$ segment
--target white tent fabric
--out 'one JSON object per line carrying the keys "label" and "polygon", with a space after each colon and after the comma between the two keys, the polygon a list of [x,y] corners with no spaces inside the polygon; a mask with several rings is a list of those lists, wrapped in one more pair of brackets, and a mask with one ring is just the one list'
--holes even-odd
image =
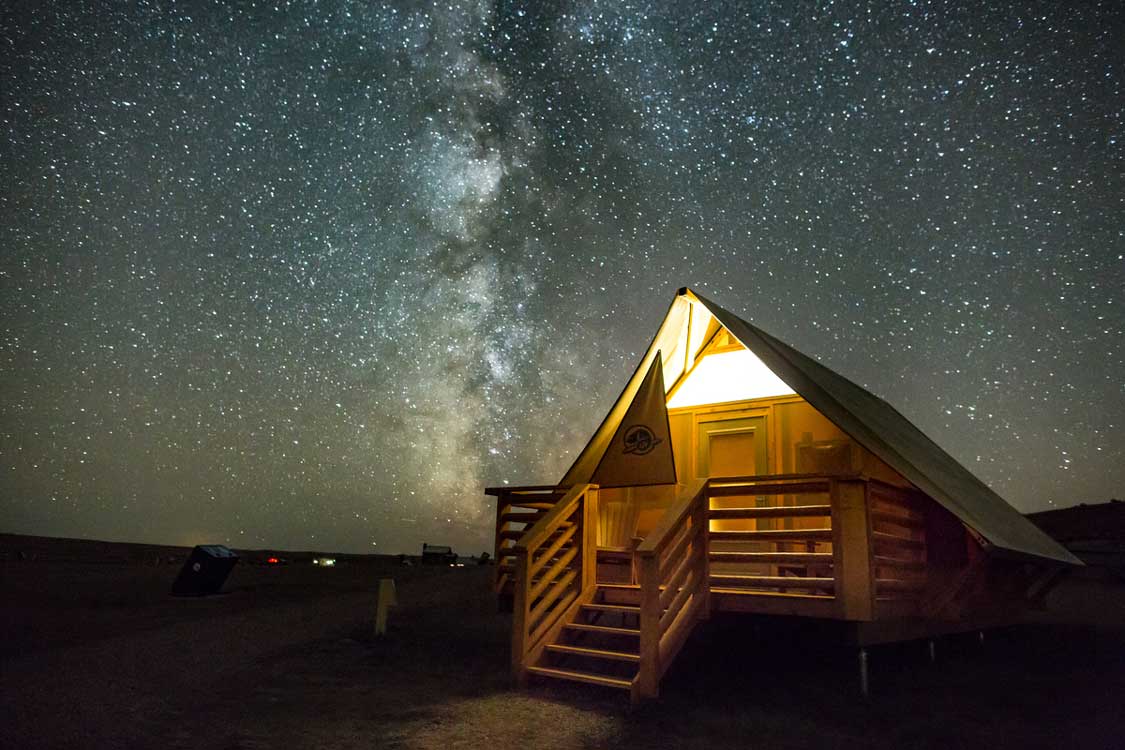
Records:
{"label": "white tent fabric", "polygon": [[966,524],[998,552],[1081,565],[1081,561],[1039,529],[959,463],[885,401],[707,299],[685,288],[681,289],[633,377],[597,432],[561,481],[563,488],[589,481],[658,352],[664,355],[664,383],[671,385],[691,364],[709,338],[702,331],[713,332],[719,323],[824,416]]}

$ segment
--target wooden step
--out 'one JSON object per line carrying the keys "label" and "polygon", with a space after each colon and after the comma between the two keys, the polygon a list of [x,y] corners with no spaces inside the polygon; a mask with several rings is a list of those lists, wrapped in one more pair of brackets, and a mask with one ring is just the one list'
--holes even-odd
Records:
{"label": "wooden step", "polygon": [[597,604],[584,604],[580,607],[585,610],[590,610],[602,612],[607,612],[629,614],[639,614],[640,609],[639,606],[623,605]]}
{"label": "wooden step", "polygon": [[601,583],[597,584],[597,589],[604,591],[639,591],[640,587],[639,584],[629,584],[607,583]]}
{"label": "wooden step", "polygon": [[581,623],[568,623],[563,627],[566,629],[575,630],[613,635],[621,635],[639,637],[640,633],[639,629],[616,627],[593,625]]}
{"label": "wooden step", "polygon": [[528,668],[528,672],[535,675],[554,678],[581,682],[626,690],[630,690],[632,686],[632,681],[624,679],[573,670],[534,666]]}
{"label": "wooden step", "polygon": [[546,647],[548,651],[604,659],[636,663],[640,660],[639,654],[590,648],[564,644],[551,644]]}

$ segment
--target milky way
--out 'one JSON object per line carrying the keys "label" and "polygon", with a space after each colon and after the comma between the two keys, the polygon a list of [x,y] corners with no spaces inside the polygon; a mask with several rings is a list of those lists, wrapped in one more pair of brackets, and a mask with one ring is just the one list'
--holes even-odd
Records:
{"label": "milky way", "polygon": [[388,552],[415,551],[423,540],[474,553],[491,547],[486,484],[555,482],[624,385],[678,286],[689,285],[885,397],[1022,511],[1122,496],[1125,483],[1125,94],[1125,14],[1120,3],[943,3],[591,2],[307,3],[46,2],[3,11],[0,60],[0,530],[140,541]]}

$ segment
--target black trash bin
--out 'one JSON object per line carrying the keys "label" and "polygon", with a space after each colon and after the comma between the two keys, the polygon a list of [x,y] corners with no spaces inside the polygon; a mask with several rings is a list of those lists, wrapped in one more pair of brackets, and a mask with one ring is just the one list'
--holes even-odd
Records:
{"label": "black trash bin", "polygon": [[192,551],[172,586],[172,595],[177,596],[201,596],[217,593],[220,589],[239,558],[233,551],[222,545],[197,545]]}

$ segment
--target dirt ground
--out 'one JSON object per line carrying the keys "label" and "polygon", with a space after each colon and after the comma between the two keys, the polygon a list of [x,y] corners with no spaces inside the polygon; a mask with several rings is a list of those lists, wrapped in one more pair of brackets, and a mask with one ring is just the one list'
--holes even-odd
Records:
{"label": "dirt ground", "polygon": [[[536,748],[1085,748],[1125,748],[1125,585],[1074,579],[1056,591],[1042,623],[988,633],[982,645],[973,634],[942,638],[933,664],[923,642],[880,647],[871,652],[872,695],[866,702],[858,696],[855,653],[816,629],[786,622],[717,617],[698,630],[663,683],[661,701],[634,710],[623,693],[584,686],[537,685],[522,693],[511,688],[507,674],[509,616],[496,613],[486,568],[405,568],[390,560],[344,563],[334,568],[237,566],[218,597],[175,599],[167,594],[177,566],[11,560],[0,561],[0,660],[0,747],[7,748]],[[371,637],[375,590],[380,577],[396,579],[399,601],[385,638]]]}

